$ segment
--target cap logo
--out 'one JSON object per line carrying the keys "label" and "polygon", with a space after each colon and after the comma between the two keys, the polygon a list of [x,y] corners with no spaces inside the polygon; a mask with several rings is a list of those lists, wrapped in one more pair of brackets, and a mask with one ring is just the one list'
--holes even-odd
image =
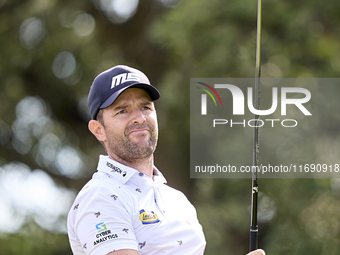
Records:
{"label": "cap logo", "polygon": [[112,78],[111,89],[112,89],[117,86],[121,85],[123,83],[130,81],[135,81],[140,82],[140,76],[138,74],[132,73],[124,73],[117,75],[113,77]]}

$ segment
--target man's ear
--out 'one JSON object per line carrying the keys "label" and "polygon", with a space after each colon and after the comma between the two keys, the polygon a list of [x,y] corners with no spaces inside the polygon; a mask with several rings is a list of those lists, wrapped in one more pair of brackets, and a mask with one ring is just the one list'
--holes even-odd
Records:
{"label": "man's ear", "polygon": [[91,132],[99,141],[104,142],[106,139],[106,135],[104,127],[99,121],[95,120],[91,120],[88,125],[88,127]]}

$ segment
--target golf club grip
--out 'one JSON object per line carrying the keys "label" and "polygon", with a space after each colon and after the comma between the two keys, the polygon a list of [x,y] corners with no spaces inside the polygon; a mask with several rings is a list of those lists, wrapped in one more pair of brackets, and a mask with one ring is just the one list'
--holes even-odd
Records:
{"label": "golf club grip", "polygon": [[250,252],[256,250],[258,247],[258,226],[250,226],[250,241],[249,250]]}

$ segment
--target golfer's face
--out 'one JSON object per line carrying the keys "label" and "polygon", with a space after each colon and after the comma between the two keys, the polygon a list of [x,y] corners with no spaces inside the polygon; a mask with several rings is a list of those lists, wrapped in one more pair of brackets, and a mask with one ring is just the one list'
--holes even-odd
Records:
{"label": "golfer's face", "polygon": [[115,151],[119,151],[119,147],[128,147],[130,151],[133,148],[135,155],[140,154],[136,151],[142,152],[146,150],[153,152],[156,146],[158,135],[157,117],[154,105],[148,94],[145,90],[137,88],[131,88],[123,92],[114,103],[103,111],[103,116],[107,141],[110,147]]}

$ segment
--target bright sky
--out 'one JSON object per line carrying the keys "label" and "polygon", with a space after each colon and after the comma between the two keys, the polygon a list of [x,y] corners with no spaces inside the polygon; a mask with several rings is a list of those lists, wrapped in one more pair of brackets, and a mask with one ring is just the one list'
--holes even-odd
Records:
{"label": "bright sky", "polygon": [[33,218],[38,225],[43,228],[48,230],[60,232],[67,232],[66,227],[66,221],[65,217],[75,198],[75,192],[62,187],[57,186],[48,174],[41,170],[36,170],[32,171],[27,165],[20,163],[10,163],[0,168],[0,205],[2,218],[0,216],[0,232],[11,233],[18,231],[28,218]]}

